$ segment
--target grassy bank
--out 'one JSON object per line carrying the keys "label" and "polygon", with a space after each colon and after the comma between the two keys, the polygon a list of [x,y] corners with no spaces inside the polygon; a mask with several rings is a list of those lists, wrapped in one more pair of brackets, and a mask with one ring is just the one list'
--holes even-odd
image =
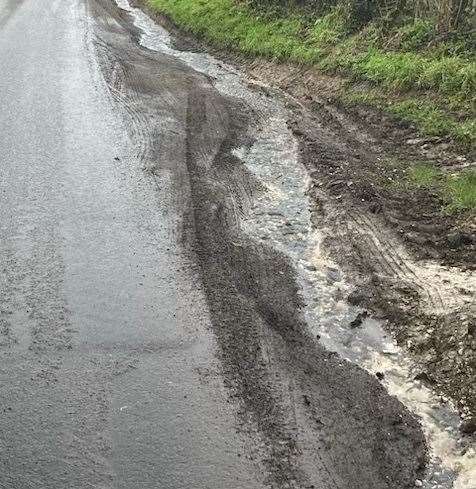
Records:
{"label": "grassy bank", "polygon": [[[326,72],[337,72],[349,80],[347,93],[343,93],[343,98],[350,102],[362,102],[377,106],[418,127],[422,133],[432,136],[449,136],[468,148],[476,143],[475,95],[476,91],[476,57],[464,38],[433,44],[436,37],[432,24],[426,21],[411,21],[392,29],[373,22],[358,30],[350,29],[352,20],[345,8],[337,7],[321,17],[313,17],[295,10],[291,13],[280,10],[257,10],[245,2],[234,0],[148,0],[151,6],[172,19],[179,26],[222,47],[253,56],[260,56],[277,60],[314,65]],[[368,83],[368,90],[353,93],[351,85],[357,81]]]}
{"label": "grassy bank", "polygon": [[[337,73],[346,80],[339,98],[346,103],[372,105],[416,126],[424,135],[449,137],[468,150],[476,146],[476,56],[468,40],[456,37],[450,41],[436,42],[438,36],[432,23],[424,20],[401,21],[398,26],[384,28],[380,22],[369,22],[363,28],[353,29],[351,14],[344,7],[336,7],[319,17],[295,9],[273,9],[268,5],[258,10],[249,3],[237,0],[148,0],[150,5],[173,20],[180,27],[221,47],[249,55],[314,66],[325,73]],[[444,211],[450,213],[476,211],[476,180],[474,171],[467,171],[458,176],[448,176],[435,168],[417,167],[409,176],[409,184],[436,190],[444,203]]]}

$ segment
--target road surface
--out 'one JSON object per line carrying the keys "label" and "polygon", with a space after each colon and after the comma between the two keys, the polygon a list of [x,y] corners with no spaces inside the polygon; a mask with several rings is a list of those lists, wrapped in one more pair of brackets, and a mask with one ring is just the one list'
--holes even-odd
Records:
{"label": "road surface", "polygon": [[255,124],[267,125],[266,116],[232,96],[226,96],[215,87],[221,82],[195,70],[180,57],[143,48],[132,17],[110,0],[1,0],[0,5],[0,321],[0,488],[5,489],[158,489],[316,488],[321,489],[401,489],[412,487],[424,461],[424,441],[417,421],[368,374],[323,349],[307,331],[293,271],[284,254],[244,233],[239,223],[259,185],[237,156],[234,148],[252,145]]}

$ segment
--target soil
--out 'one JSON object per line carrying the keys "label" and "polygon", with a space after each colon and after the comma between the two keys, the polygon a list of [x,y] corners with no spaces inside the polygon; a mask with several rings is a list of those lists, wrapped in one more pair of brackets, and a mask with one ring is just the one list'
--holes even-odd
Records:
{"label": "soil", "polygon": [[[230,396],[230,403],[237,406],[240,429],[249,434],[254,445],[249,456],[262,461],[266,485],[276,488],[308,488],[391,489],[411,487],[422,472],[426,459],[425,441],[417,419],[394,397],[389,395],[376,377],[326,350],[309,332],[302,313],[303,305],[293,268],[287,256],[270,246],[247,235],[240,224],[247,200],[255,195],[259,183],[234,153],[235,149],[249,144],[259,117],[264,125],[270,116],[259,113],[251,90],[249,100],[226,96],[219,92],[209,78],[169,54],[139,47],[132,17],[109,0],[90,1],[92,15],[98,20],[97,54],[104,78],[120,108],[124,104],[131,115],[128,125],[132,138],[140,143],[144,169],[157,177],[159,186],[164,174],[172,181],[174,201],[185,199],[183,217],[177,220],[176,232],[180,237],[180,246],[196,267],[206,299],[225,386]],[[274,101],[264,104],[274,110]],[[291,134],[284,123],[285,134]]]}
{"label": "soil", "polygon": [[[402,347],[410,352],[416,363],[418,371],[438,392],[453,399],[464,418],[471,419],[476,413],[476,308],[474,299],[476,291],[476,218],[474,214],[450,215],[442,211],[444,204],[436,191],[404,184],[408,171],[415,163],[430,162],[449,172],[456,172],[473,165],[473,154],[462,154],[458,146],[443,138],[423,138],[415,129],[378,110],[361,105],[343,105],[339,97],[344,87],[348,87],[343,79],[324,75],[313,68],[277,63],[261,59],[249,59],[237,54],[224,52],[184,34],[166,18],[146,7],[139,1],[140,6],[178,36],[181,49],[206,49],[227,62],[235,65],[249,75],[250,85],[273,95],[285,97],[293,115],[288,124],[300,139],[301,160],[313,181],[308,191],[314,203],[313,215],[316,227],[327,230],[326,250],[348,274],[356,288],[348,300],[387,320],[387,326]],[[366,87],[355,85],[352,89],[361,90]]]}
{"label": "soil", "polygon": [[[292,95],[302,105],[294,110],[295,116],[289,123],[293,130],[301,139],[301,160],[308,170],[313,182],[309,192],[315,202],[315,225],[328,229],[327,250],[353,278],[357,291],[350,300],[378,314],[387,321],[388,326],[400,345],[406,348],[439,390],[454,399],[464,417],[476,413],[476,310],[474,303],[476,254],[476,220],[474,215],[449,215],[442,212],[443,203],[435,192],[402,184],[411,165],[425,161],[435,163],[450,171],[457,171],[469,158],[451,151],[455,149],[440,140],[430,140],[417,136],[412,128],[404,127],[389,117],[369,108],[353,107],[349,110],[326,93],[336,91],[336,81],[311,72],[298,78],[275,76],[278,86]],[[252,67],[252,74],[271,80],[273,69],[294,70],[289,67],[272,67],[267,63],[256,63]]]}

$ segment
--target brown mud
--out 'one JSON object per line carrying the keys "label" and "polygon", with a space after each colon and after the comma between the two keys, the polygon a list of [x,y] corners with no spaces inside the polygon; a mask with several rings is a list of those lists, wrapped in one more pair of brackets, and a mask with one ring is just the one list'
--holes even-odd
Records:
{"label": "brown mud", "polygon": [[[377,378],[325,349],[307,330],[295,275],[287,257],[272,247],[245,234],[240,225],[249,201],[257,194],[259,183],[234,154],[234,149],[252,144],[249,139],[255,127],[265,125],[273,114],[254,110],[252,100],[247,104],[218,92],[209,77],[196,72],[176,58],[140,47],[135,41],[137,35],[131,17],[108,0],[90,1],[91,10],[99,25],[96,46],[104,77],[113,94],[120,93],[117,103],[131,113],[131,136],[141,144],[146,169],[154,175],[169,174],[179,201],[183,193],[189,194],[190,202],[184,219],[176,224],[183,237],[182,245],[198,266],[208,305],[225,383],[229,387],[230,401],[237,405],[241,429],[262,441],[251,448],[251,455],[265,467],[265,483],[276,488],[400,489],[413,487],[416,478],[422,476],[426,458],[425,442],[418,421],[396,398],[389,395]],[[166,111],[167,118],[153,117]]]}
{"label": "brown mud", "polygon": [[284,95],[293,115],[287,123],[300,140],[300,156],[312,180],[309,192],[315,203],[313,214],[315,227],[326,230],[325,250],[352,278],[355,288],[349,299],[351,303],[370,310],[385,320],[388,328],[401,346],[410,352],[418,367],[418,377],[443,395],[451,398],[464,418],[471,419],[476,415],[476,277],[476,220],[474,215],[462,214],[450,215],[443,211],[444,203],[436,191],[403,184],[407,179],[409,169],[416,163],[428,162],[450,172],[473,166],[474,154],[462,153],[460,148],[444,138],[424,138],[415,129],[378,110],[360,105],[343,105],[339,97],[345,83],[337,77],[324,76],[312,68],[276,63],[260,59],[251,60],[240,55],[224,52],[190,37],[164,17],[151,10],[141,0],[135,2],[178,36],[175,41],[181,49],[206,49],[227,62],[240,67],[250,78],[250,85],[272,95]]}

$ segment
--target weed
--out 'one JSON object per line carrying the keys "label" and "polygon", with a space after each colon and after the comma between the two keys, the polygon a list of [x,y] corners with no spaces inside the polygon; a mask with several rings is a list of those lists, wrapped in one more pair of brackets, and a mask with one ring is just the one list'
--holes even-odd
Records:
{"label": "weed", "polygon": [[428,20],[421,19],[417,19],[414,21],[399,27],[396,31],[395,36],[396,40],[398,43],[398,48],[403,51],[416,51],[426,46],[436,35],[434,24]]}
{"label": "weed", "polygon": [[466,211],[472,211],[476,210],[476,170],[466,170],[456,175],[448,177],[445,186],[445,195],[448,202],[447,211],[451,213]]}

